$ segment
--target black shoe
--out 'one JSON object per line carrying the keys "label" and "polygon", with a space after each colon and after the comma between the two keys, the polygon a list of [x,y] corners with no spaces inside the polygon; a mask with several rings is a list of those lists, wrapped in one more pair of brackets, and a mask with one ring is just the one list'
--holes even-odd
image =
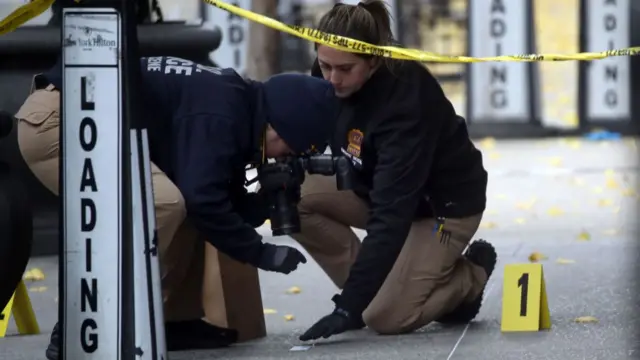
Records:
{"label": "black shoe", "polygon": [[223,328],[210,324],[203,320],[202,319],[174,322],[166,322],[165,327],[167,346],[167,351],[195,350],[200,349],[213,349],[228,346],[238,341],[238,332],[233,329]]}
{"label": "black shoe", "polygon": [[494,271],[497,260],[497,254],[494,247],[488,242],[482,239],[480,239],[473,242],[468,248],[464,255],[468,260],[477,265],[481,267],[485,270],[488,280]]}
{"label": "black shoe", "polygon": [[[177,322],[169,322],[165,324],[165,328],[167,347],[167,351],[191,350],[200,349],[212,349],[229,346],[237,341],[238,335],[237,331],[233,329],[221,328],[198,319],[194,320]],[[46,358],[49,360],[58,360],[59,356],[59,349],[58,345],[60,334],[59,326],[57,322],[53,329],[50,339],[50,343],[46,351]]]}
{"label": "black shoe", "polygon": [[58,323],[56,323],[53,329],[52,333],[50,337],[50,342],[46,350],[45,356],[49,360],[58,360],[59,356],[59,345],[58,347],[59,342],[60,332]]}
{"label": "black shoe", "polygon": [[[464,255],[468,260],[484,269],[487,275],[487,281],[494,270],[497,259],[497,254],[494,247],[485,240],[480,239],[473,242],[468,248]],[[464,303],[458,306],[458,308],[436,320],[438,322],[444,324],[466,324],[475,318],[479,312],[482,304],[484,289],[482,294],[470,303]]]}

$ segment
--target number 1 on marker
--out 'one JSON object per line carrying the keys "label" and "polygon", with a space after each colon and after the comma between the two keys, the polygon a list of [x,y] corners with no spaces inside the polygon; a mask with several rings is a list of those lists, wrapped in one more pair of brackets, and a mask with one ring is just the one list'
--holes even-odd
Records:
{"label": "number 1 on marker", "polygon": [[520,317],[527,317],[527,307],[528,293],[529,277],[529,273],[523,273],[518,280],[518,285],[521,289],[520,304]]}

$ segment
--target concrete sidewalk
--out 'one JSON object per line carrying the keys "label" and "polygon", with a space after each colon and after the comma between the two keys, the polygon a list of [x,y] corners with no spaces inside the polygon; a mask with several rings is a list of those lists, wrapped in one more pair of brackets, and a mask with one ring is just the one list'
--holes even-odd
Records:
{"label": "concrete sidewalk", "polygon": [[[378,336],[364,329],[318,342],[306,352],[289,352],[291,346],[300,345],[297,336],[321,317],[332,310],[331,297],[337,290],[316,264],[311,262],[289,276],[261,272],[264,307],[276,310],[276,314],[267,315],[268,338],[215,351],[170,353],[170,360],[205,359],[282,359],[293,358],[316,359],[550,359],[566,360],[577,359],[640,359],[636,328],[639,316],[636,296],[635,258],[638,254],[638,196],[635,192],[638,171],[636,142],[628,140],[613,142],[592,142],[567,139],[540,141],[480,141],[490,175],[488,208],[478,236],[495,243],[499,253],[499,264],[487,288],[483,308],[478,318],[468,326],[451,327],[429,326],[414,334],[399,336]],[[535,251],[547,256],[543,263],[553,327],[550,331],[536,333],[504,334],[500,332],[503,269],[506,264],[528,262],[528,256]],[[41,268],[47,276],[45,280],[28,284],[43,334],[34,336],[9,336],[0,340],[0,360],[43,359],[50,330],[56,320],[57,258],[36,258],[28,266]],[[575,318],[593,316],[599,322],[577,323]],[[301,294],[290,295],[285,292],[291,286],[301,287]],[[268,238],[273,242],[293,244],[290,238]],[[294,321],[284,321],[287,314],[294,315]],[[267,235],[270,229],[263,227],[261,231]],[[15,327],[8,331],[15,335]]]}

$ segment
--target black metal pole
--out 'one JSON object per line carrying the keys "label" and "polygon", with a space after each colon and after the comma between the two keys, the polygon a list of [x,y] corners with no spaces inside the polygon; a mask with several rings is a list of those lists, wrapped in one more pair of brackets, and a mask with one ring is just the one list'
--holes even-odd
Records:
{"label": "black metal pole", "polygon": [[138,52],[136,2],[129,0],[120,0],[122,5],[121,10],[123,32],[121,36],[122,46],[121,56],[123,75],[122,97],[124,108],[124,113],[122,131],[122,167],[123,203],[124,207],[123,216],[123,234],[122,253],[123,264],[122,269],[122,330],[122,360],[135,360],[137,356],[136,341],[134,263],[133,211],[132,207],[131,154],[130,130],[136,125],[138,87],[140,75],[140,57]]}

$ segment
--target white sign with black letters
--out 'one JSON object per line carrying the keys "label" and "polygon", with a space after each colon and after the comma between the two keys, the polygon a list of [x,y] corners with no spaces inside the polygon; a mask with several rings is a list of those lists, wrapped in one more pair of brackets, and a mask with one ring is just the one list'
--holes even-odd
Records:
{"label": "white sign with black letters", "polygon": [[[527,122],[531,119],[530,108],[531,101],[530,86],[530,79],[527,63],[505,62],[489,62],[470,64],[471,78],[469,93],[470,108],[467,116],[474,121],[481,122]],[[477,57],[488,57],[504,55],[524,54],[528,52],[529,36],[527,6],[528,0],[474,0],[469,2],[470,26],[469,30],[470,56]]]}
{"label": "white sign with black letters", "polygon": [[[630,57],[626,56],[612,57],[586,63],[587,74],[586,79],[586,111],[585,116],[589,119],[596,119],[602,121],[613,121],[630,119],[631,115],[631,76]],[[586,33],[586,52],[599,52],[630,47],[630,0],[588,0],[586,7],[587,16]]]}
{"label": "white sign with black letters", "polygon": [[65,261],[64,282],[64,321],[63,336],[66,359],[120,360],[119,324],[120,318],[121,266],[120,255],[122,207],[121,198],[121,144],[122,124],[120,75],[121,69],[118,59],[121,25],[120,14],[113,9],[65,9],[63,16],[63,95],[62,148],[64,169],[63,174]]}
{"label": "white sign with black letters", "polygon": [[[247,70],[247,60],[249,33],[249,20],[243,18],[209,4],[206,8],[206,14],[207,23],[220,27],[222,34],[222,39],[219,47],[211,54],[211,58],[219,67],[228,68],[232,68],[240,74],[245,74]],[[251,0],[236,0],[231,2],[234,6],[249,10],[251,9]]]}

